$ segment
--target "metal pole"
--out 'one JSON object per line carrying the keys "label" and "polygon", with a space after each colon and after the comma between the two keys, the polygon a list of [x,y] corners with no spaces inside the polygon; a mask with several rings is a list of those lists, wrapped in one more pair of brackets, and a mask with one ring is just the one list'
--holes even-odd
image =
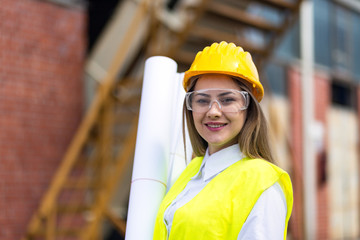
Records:
{"label": "metal pole", "polygon": [[300,27],[301,31],[300,35],[301,39],[300,43],[301,47],[301,74],[302,86],[301,90],[302,98],[302,114],[303,136],[303,159],[304,169],[303,173],[304,185],[304,206],[305,240],[316,240],[317,224],[316,177],[316,164],[314,144],[314,139],[312,135],[312,131],[314,122],[314,79],[313,81],[314,73],[314,49],[313,6],[312,0],[304,0],[302,3],[300,13]]}

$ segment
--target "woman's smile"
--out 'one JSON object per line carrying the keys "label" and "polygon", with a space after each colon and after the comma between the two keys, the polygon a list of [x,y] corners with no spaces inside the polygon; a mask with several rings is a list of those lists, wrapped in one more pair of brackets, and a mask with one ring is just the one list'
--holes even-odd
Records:
{"label": "woman's smile", "polygon": [[205,126],[211,131],[219,131],[223,129],[227,124],[226,123],[212,122],[208,122],[204,124],[206,125]]}

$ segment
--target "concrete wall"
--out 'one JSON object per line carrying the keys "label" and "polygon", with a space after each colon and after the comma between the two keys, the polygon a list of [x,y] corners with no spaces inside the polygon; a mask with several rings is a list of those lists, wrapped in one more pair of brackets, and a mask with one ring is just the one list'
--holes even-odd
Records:
{"label": "concrete wall", "polygon": [[24,233],[29,220],[39,203],[51,180],[78,125],[82,115],[83,99],[83,68],[86,45],[85,35],[86,27],[86,11],[80,9],[72,10],[45,1],[25,0],[1,0],[0,7],[0,180],[0,240],[19,240]]}

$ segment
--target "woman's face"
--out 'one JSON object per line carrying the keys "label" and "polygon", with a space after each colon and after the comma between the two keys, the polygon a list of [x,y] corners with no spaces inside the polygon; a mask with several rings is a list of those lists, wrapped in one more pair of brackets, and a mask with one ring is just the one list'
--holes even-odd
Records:
{"label": "woman's face", "polygon": [[[209,154],[212,154],[220,150],[237,143],[237,137],[244,124],[246,117],[246,110],[235,112],[223,112],[217,103],[213,102],[209,110],[203,113],[193,111],[194,126],[202,138],[206,140],[208,144]],[[198,91],[204,89],[218,88],[225,89],[241,90],[240,86],[236,84],[230,76],[221,74],[204,74],[199,77],[195,86],[194,91]],[[213,98],[217,99],[215,96],[211,96]]]}

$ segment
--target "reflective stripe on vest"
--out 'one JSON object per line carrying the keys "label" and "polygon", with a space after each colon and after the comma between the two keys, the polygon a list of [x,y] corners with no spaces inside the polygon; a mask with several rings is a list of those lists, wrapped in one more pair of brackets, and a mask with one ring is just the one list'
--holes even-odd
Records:
{"label": "reflective stripe on vest", "polygon": [[[284,239],[286,239],[288,221],[290,217],[293,204],[293,197],[291,181],[288,174],[278,167],[265,160],[244,158],[229,167],[219,174],[213,179],[190,201],[176,211],[174,216],[171,230],[169,240],[196,240],[225,240],[236,239],[241,229],[257,200],[264,191],[275,183],[278,182],[282,188],[287,202],[287,214],[284,235]],[[203,157],[196,157],[191,162],[171,188],[161,203],[156,220],[153,240],[167,240],[167,232],[164,220],[164,213],[166,209],[192,178],[199,170]]]}

